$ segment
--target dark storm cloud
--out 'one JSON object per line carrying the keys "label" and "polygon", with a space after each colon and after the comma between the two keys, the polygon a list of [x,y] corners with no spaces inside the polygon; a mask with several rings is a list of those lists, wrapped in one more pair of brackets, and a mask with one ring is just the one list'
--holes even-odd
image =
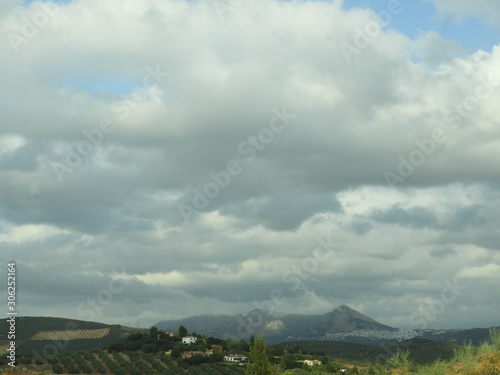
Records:
{"label": "dark storm cloud", "polygon": [[380,222],[418,228],[434,227],[437,223],[437,219],[434,214],[429,208],[419,207],[414,207],[409,209],[405,209],[396,204],[388,210],[383,212],[375,212],[372,216],[373,219]]}

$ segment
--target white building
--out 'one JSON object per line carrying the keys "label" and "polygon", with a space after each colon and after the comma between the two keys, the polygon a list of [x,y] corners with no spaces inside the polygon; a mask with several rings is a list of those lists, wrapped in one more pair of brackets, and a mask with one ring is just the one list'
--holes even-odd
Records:
{"label": "white building", "polygon": [[299,362],[304,363],[312,367],[314,366],[318,366],[322,365],[322,362],[318,360],[315,360],[308,359],[304,360],[300,360],[296,362]]}
{"label": "white building", "polygon": [[197,342],[197,337],[191,336],[184,336],[186,337],[182,337],[182,343],[185,344],[193,344]]}
{"label": "white building", "polygon": [[229,362],[240,362],[245,361],[247,360],[247,356],[243,355],[235,354],[232,354],[224,356],[224,361]]}

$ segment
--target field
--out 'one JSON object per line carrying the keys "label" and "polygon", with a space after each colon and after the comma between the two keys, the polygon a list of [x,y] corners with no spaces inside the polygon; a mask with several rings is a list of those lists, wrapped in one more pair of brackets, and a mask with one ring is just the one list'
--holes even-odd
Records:
{"label": "field", "polygon": [[99,339],[104,337],[108,335],[110,331],[110,328],[104,328],[100,329],[87,329],[65,330],[39,331],[30,339],[35,341],[46,340],[62,340],[91,339]]}
{"label": "field", "polygon": [[222,364],[224,363],[193,365],[189,366],[180,361],[178,363],[165,354],[150,354],[139,352],[109,352],[98,349],[98,350],[63,353],[49,359],[48,362],[35,367],[30,366],[30,368],[36,371],[48,371],[55,374],[102,374],[131,375],[151,374],[174,375],[182,374],[191,375],[243,375],[245,367],[232,364]]}
{"label": "field", "polygon": [[[500,373],[500,332],[492,331],[491,343],[485,343],[479,347],[465,346],[458,347],[428,340],[410,340],[394,345],[384,347],[370,346],[340,342],[318,341],[287,342],[280,345],[287,347],[288,353],[274,354],[269,357],[276,371],[289,375],[325,374],[335,372],[340,368],[348,368],[346,374],[381,375],[495,375]],[[19,369],[25,367],[40,374],[71,374],[106,375],[110,374],[123,375],[159,374],[174,375],[182,374],[189,375],[244,375],[246,365],[222,363],[220,359],[194,356],[186,359],[180,359],[180,351],[172,358],[163,351],[153,352],[142,350],[132,351],[128,350],[116,351],[94,349],[85,351],[60,352],[52,355],[38,356],[17,356]],[[320,356],[324,365],[311,368],[295,365],[298,359],[303,359],[306,352]],[[126,341],[133,343],[144,339],[149,342],[156,340],[150,336],[140,334],[135,337],[130,336]],[[3,368],[0,372],[7,370],[7,358],[3,357],[2,362]],[[333,353],[332,359],[323,356],[326,352]],[[355,357],[359,360],[345,360]],[[268,347],[272,351],[278,348]],[[87,341],[79,339],[73,341]]]}

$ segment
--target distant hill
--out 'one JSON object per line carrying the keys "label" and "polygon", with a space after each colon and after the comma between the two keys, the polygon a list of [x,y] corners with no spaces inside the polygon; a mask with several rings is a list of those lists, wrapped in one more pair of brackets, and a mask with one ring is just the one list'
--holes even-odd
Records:
{"label": "distant hill", "polygon": [[[33,351],[40,353],[50,353],[92,349],[105,347],[122,339],[128,335],[128,329],[117,325],[109,325],[100,323],[53,317],[17,317],[16,322],[16,336],[17,352],[21,354],[32,354]],[[0,319],[0,347],[5,347],[9,341],[7,336],[8,328],[8,324],[7,319]]]}
{"label": "distant hill", "polygon": [[200,316],[177,320],[167,320],[158,322],[155,326],[159,329],[168,329],[176,331],[180,325],[184,326],[191,332],[219,338],[237,340],[249,338],[251,336],[263,335],[267,337],[270,336],[279,335],[285,328],[282,322],[265,311],[255,309],[245,316],[241,315],[235,316],[222,315],[214,316]]}
{"label": "distant hill", "polygon": [[156,324],[156,328],[176,330],[181,325],[185,326],[189,331],[220,338],[247,339],[251,336],[264,335],[267,343],[275,343],[289,339],[310,339],[324,337],[328,334],[332,334],[340,332],[351,332],[361,330],[394,332],[398,329],[382,324],[346,306],[342,305],[328,313],[320,315],[289,315],[278,318],[274,317],[265,311],[256,309],[252,311],[246,316],[239,315],[235,316],[222,315],[218,316],[201,316],[178,320],[169,320],[161,321]]}
{"label": "distant hill", "polygon": [[301,352],[305,354],[322,354],[330,356],[334,358],[362,362],[377,362],[384,363],[399,351],[409,350],[410,354],[410,358],[414,363],[423,364],[432,363],[439,359],[446,360],[451,359],[457,346],[430,340],[418,339],[412,339],[403,342],[382,346],[378,346],[359,344],[346,342],[324,341],[290,341],[277,344],[287,350],[296,350],[300,348]]}
{"label": "distant hill", "polygon": [[422,338],[458,345],[470,345],[477,346],[490,341],[490,330],[493,328],[500,330],[500,326],[495,327],[487,328],[459,329],[437,330],[423,330],[421,336]]}

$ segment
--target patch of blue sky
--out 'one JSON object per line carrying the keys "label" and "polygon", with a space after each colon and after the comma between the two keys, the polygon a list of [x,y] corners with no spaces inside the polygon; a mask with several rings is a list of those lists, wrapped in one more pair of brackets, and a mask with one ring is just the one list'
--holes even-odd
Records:
{"label": "patch of blue sky", "polygon": [[[481,22],[480,19],[474,18],[458,21],[451,17],[444,18],[438,14],[433,4],[427,1],[407,0],[399,0],[401,11],[397,14],[392,14],[388,27],[398,31],[413,39],[418,37],[425,33],[432,31],[436,32],[444,39],[452,40],[462,45],[468,53],[472,53],[480,49],[487,51],[491,51],[492,47],[500,43],[500,30]],[[399,2],[395,0],[344,0],[343,4],[343,8],[347,10],[355,8],[370,8],[376,13],[381,11],[388,10],[388,4]]]}
{"label": "patch of blue sky", "polygon": [[99,94],[112,93],[110,94],[122,95],[130,93],[138,86],[143,87],[143,83],[142,80],[135,77],[127,76],[118,77],[116,76],[90,75],[70,74],[65,77],[62,86],[65,88],[84,90]]}

